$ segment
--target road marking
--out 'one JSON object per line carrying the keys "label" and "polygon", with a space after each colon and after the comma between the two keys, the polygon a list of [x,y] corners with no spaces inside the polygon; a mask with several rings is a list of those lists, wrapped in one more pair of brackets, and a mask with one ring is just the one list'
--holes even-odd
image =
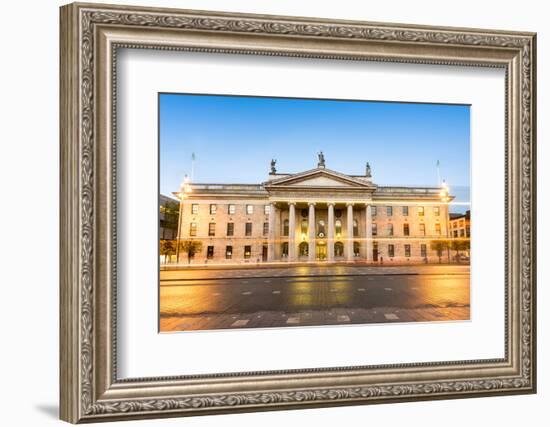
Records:
{"label": "road marking", "polygon": [[271,292],[274,294],[279,294],[282,292],[278,290],[276,290]]}
{"label": "road marking", "polygon": [[337,317],[337,321],[340,322],[348,322],[350,321],[350,317],[347,315],[338,315]]}
{"label": "road marking", "polygon": [[300,323],[300,318],[296,316],[292,316],[288,318],[286,322],[288,324],[296,324]]}
{"label": "road marking", "polygon": [[231,327],[240,327],[245,326],[248,324],[249,320],[247,319],[239,319],[241,320],[237,320],[231,324]]}
{"label": "road marking", "polygon": [[213,293],[213,296],[218,296],[222,294],[219,293]]}
{"label": "road marking", "polygon": [[264,283],[269,283],[272,281],[270,280],[264,280]]}
{"label": "road marking", "polygon": [[418,287],[413,287],[410,289],[414,290],[418,290]]}
{"label": "road marking", "polygon": [[245,284],[249,283],[249,282],[245,280],[246,281],[241,282]]}
{"label": "road marking", "polygon": [[241,295],[250,295],[253,293],[250,291],[246,291],[241,293],[243,294]]}
{"label": "road marking", "polygon": [[398,320],[399,318],[396,314],[392,313],[385,313],[384,315],[387,320]]}
{"label": "road marking", "polygon": [[358,288],[357,291],[361,292],[365,292],[365,288]]}
{"label": "road marking", "polygon": [[371,281],[375,279],[372,277],[369,277],[366,279]]}
{"label": "road marking", "polygon": [[333,293],[339,291],[336,289],[330,289],[330,293],[331,291]]}
{"label": "road marking", "polygon": [[388,277],[387,280],[394,280],[394,278],[392,277]]}
{"label": "road marking", "polygon": [[392,288],[383,288],[387,291],[392,291]]}

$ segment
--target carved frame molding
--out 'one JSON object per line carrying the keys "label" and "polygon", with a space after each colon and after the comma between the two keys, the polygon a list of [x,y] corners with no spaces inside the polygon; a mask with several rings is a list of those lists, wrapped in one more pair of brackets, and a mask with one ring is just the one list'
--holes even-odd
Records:
{"label": "carved frame molding", "polygon": [[[535,34],[495,31],[283,17],[73,3],[61,8],[61,280],[61,419],[74,422],[216,413],[477,396],[507,393],[532,393],[536,390],[535,289]],[[507,74],[507,173],[506,252],[507,266],[505,359],[357,367],[183,377],[118,380],[116,376],[116,251],[116,187],[113,177],[116,172],[116,152],[113,147],[116,133],[116,50],[121,47],[304,57],[492,67],[505,67]]]}

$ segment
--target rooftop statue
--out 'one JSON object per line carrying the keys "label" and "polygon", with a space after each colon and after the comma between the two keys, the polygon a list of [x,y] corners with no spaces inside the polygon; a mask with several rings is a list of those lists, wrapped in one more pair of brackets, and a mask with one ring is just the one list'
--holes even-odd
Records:
{"label": "rooftop statue", "polygon": [[322,151],[321,150],[318,154],[318,168],[325,168],[325,159],[324,155]]}
{"label": "rooftop statue", "polygon": [[371,169],[369,162],[367,162],[366,165],[366,171],[365,176],[370,178],[371,176],[372,178]]}
{"label": "rooftop statue", "polygon": [[271,173],[274,174],[276,173],[276,159],[272,159],[271,162]]}

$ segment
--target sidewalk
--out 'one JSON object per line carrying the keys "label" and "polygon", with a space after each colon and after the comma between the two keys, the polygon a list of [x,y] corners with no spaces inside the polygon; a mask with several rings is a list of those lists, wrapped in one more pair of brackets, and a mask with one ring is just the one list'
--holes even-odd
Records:
{"label": "sidewalk", "polygon": [[332,276],[372,276],[427,275],[468,275],[470,271],[470,265],[444,264],[387,266],[348,264],[305,264],[303,265],[288,265],[257,268],[208,268],[196,269],[166,270],[160,271],[160,281],[166,284],[176,281],[189,280],[197,281],[201,280],[224,279],[276,278],[309,277]]}

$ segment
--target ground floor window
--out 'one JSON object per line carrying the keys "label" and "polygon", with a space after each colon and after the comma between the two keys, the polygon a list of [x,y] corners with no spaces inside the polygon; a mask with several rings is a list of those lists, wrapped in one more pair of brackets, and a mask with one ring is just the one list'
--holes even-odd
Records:
{"label": "ground floor window", "polygon": [[410,257],[411,255],[411,246],[407,244],[404,246],[405,252],[405,257]]}
{"label": "ground floor window", "polygon": [[309,246],[307,242],[301,242],[299,246],[299,252],[300,256],[308,256]]}
{"label": "ground floor window", "polygon": [[250,245],[246,245],[245,247],[244,245],[244,257],[245,259],[249,259],[251,256],[251,247]]}
{"label": "ground floor window", "polygon": [[214,255],[214,246],[208,246],[207,249],[207,259],[212,259]]}
{"label": "ground floor window", "polygon": [[343,256],[344,252],[344,246],[342,242],[337,242],[334,244],[334,248],[335,256],[339,257]]}
{"label": "ground floor window", "polygon": [[226,259],[232,259],[233,247],[231,246],[226,246]]}
{"label": "ground floor window", "polygon": [[353,245],[354,256],[357,257],[361,256],[360,255],[360,246],[359,242],[354,242]]}
{"label": "ground floor window", "polygon": [[393,258],[395,254],[395,249],[393,244],[389,244],[388,247],[388,256],[391,258]]}

